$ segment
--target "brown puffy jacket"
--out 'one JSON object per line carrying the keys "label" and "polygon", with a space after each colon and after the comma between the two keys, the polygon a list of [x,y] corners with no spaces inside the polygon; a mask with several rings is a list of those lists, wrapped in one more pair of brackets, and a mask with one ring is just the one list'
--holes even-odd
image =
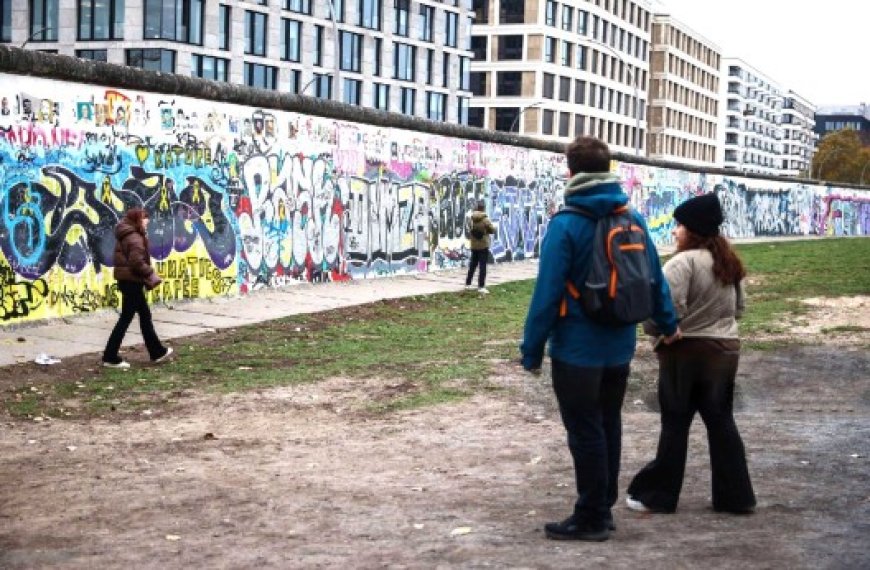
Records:
{"label": "brown puffy jacket", "polygon": [[124,218],[117,224],[115,231],[116,243],[113,256],[114,269],[113,273],[115,280],[124,280],[145,283],[154,272],[149,253],[147,235],[136,228],[128,219]]}

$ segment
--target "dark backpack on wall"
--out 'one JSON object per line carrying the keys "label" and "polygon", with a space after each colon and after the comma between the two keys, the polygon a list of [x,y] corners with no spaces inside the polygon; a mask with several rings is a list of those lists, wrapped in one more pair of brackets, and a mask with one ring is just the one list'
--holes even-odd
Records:
{"label": "dark backpack on wall", "polygon": [[[647,252],[647,235],[643,227],[637,224],[631,210],[626,206],[619,207],[608,215],[598,218],[593,214],[580,208],[565,206],[560,212],[578,213],[596,221],[589,268],[581,283],[575,284],[570,281],[566,283],[567,294],[578,301],[587,317],[598,323],[617,326],[636,324],[652,316],[654,309],[652,294],[652,273]],[[563,297],[559,316],[567,315],[567,297]]]}

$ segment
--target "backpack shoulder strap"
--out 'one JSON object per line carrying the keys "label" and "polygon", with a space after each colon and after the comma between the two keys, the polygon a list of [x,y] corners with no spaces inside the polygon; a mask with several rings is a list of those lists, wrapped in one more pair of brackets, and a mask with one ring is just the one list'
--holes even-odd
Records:
{"label": "backpack shoulder strap", "polygon": [[597,221],[597,217],[590,211],[586,209],[565,204],[555,215],[563,213],[570,213],[579,214]]}

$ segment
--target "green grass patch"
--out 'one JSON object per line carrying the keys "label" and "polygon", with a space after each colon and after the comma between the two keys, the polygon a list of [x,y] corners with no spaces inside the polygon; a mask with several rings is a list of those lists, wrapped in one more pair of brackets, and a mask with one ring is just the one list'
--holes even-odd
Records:
{"label": "green grass patch", "polygon": [[[404,379],[406,389],[374,395],[366,409],[383,412],[450,402],[496,388],[488,380],[493,362],[518,358],[518,345],[534,283],[533,279],[490,287],[493,293],[483,297],[474,292],[456,292],[391,300],[315,314],[302,315],[173,342],[178,357],[161,367],[135,366],[128,370],[105,369],[83,364],[58,380],[45,381],[35,390],[29,385],[0,392],[0,400],[7,411],[22,418],[48,414],[54,417],[100,415],[113,412],[132,413],[181,401],[189,391],[233,392],[319,381],[331,377]],[[767,351],[795,341],[768,338],[784,331],[788,324],[808,311],[801,298],[870,295],[870,239],[828,239],[737,246],[749,272],[747,312],[741,325],[745,346]],[[859,332],[860,327],[831,327],[827,332]]]}

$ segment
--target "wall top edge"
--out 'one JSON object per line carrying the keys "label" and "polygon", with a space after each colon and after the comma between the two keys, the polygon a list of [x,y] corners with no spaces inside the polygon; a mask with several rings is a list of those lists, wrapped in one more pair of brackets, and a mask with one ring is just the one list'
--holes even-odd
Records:
{"label": "wall top edge", "polygon": [[[0,45],[0,72],[102,86],[181,96],[267,109],[280,110],[351,122],[365,123],[375,126],[416,131],[431,134],[558,153],[564,152],[565,144],[557,141],[546,141],[521,135],[429,120],[326,100],[173,74],[149,71],[136,68],[23,49],[9,45]],[[707,174],[804,184],[827,184],[823,181],[772,175],[751,174],[728,169],[687,164],[672,161],[642,157],[620,152],[613,152],[612,157],[615,161]],[[870,185],[835,183],[837,187],[870,190]]]}

